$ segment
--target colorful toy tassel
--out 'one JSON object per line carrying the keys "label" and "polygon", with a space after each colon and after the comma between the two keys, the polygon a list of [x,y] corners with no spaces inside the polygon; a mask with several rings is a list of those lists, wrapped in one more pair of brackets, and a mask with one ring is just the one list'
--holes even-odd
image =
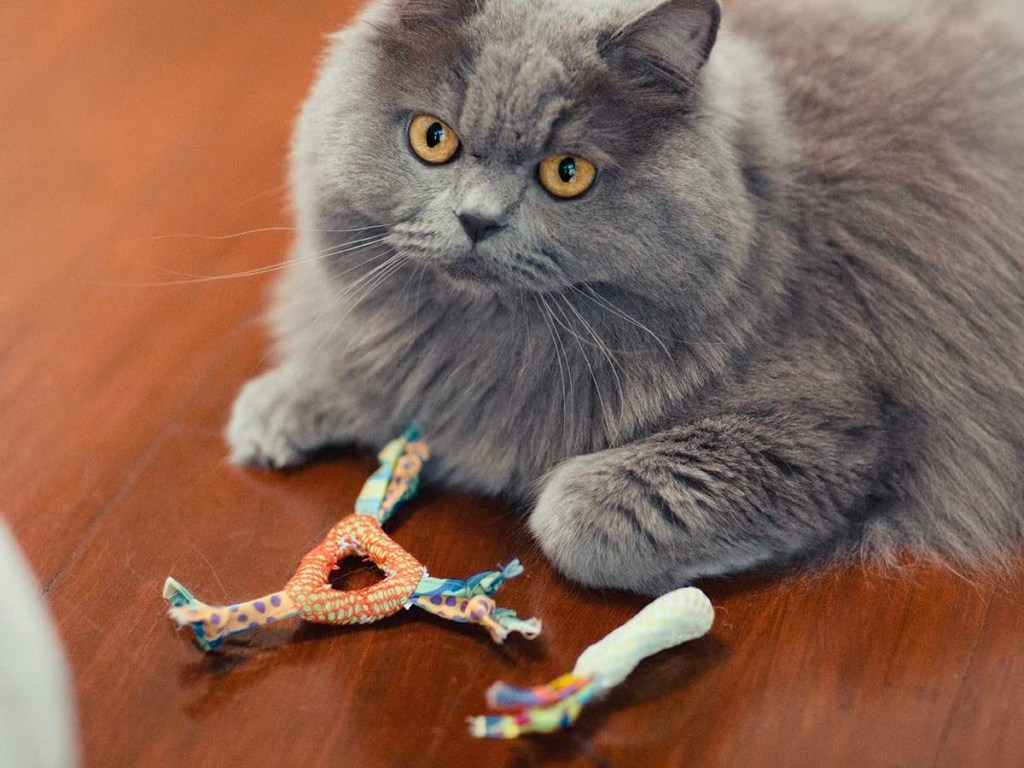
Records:
{"label": "colorful toy tassel", "polygon": [[561,677],[547,685],[534,688],[518,688],[502,683],[495,684],[486,693],[489,708],[509,713],[469,718],[470,733],[477,738],[513,739],[529,733],[549,733],[568,728],[576,721],[585,705],[623,682],[643,660],[664,650],[701,637],[710,632],[714,619],[714,609],[704,593],[693,587],[670,593],[654,601],[629,621],[589,648],[579,657],[572,673]]}
{"label": "colorful toy tassel", "polygon": [[[511,632],[533,639],[539,634],[542,625],[538,619],[521,620],[511,610],[498,608],[492,597],[504,582],[524,572],[517,559],[495,571],[482,572],[466,580],[432,579],[423,565],[388,536],[381,528],[401,505],[416,495],[423,465],[429,458],[429,450],[412,428],[403,437],[392,442],[379,453],[380,467],[366,482],[356,502],[355,513],[338,522],[319,545],[304,556],[294,576],[281,591],[246,602],[225,606],[210,606],[196,599],[191,592],[172,578],[166,580],[163,595],[170,605],[169,616],[181,627],[190,627],[198,646],[208,652],[216,649],[230,636],[249,632],[270,623],[297,617],[313,623],[336,625],[376,623],[412,605],[451,621],[478,624],[488,631],[494,641],[501,644]],[[353,591],[335,590],[328,578],[338,567],[339,561],[350,556],[367,557],[385,573],[385,579],[367,588]]]}

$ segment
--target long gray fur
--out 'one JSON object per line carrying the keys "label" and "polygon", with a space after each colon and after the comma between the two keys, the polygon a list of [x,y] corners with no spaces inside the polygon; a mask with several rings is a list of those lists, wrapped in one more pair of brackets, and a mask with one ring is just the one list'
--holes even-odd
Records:
{"label": "long gray fur", "polygon": [[[296,464],[326,444],[380,445],[412,421],[422,425],[435,451],[434,479],[531,508],[529,525],[549,558],[567,575],[584,583],[658,592],[710,575],[828,555],[864,554],[892,559],[905,549],[970,563],[1000,561],[1016,551],[1024,538],[1024,67],[1019,11],[1002,2],[751,0],[730,5],[721,29],[714,0],[378,0],[348,29],[334,37],[295,134],[292,183],[299,230],[292,265],[278,287],[272,315],[279,365],[243,389],[227,430],[235,461],[279,467]],[[537,163],[548,154],[571,151],[599,166],[597,185],[579,200],[555,200],[536,181]],[[409,152],[406,130],[411,114],[422,111],[445,118],[463,139],[461,154],[447,166],[428,167]],[[468,206],[501,215],[505,228],[473,249],[453,213]]]}

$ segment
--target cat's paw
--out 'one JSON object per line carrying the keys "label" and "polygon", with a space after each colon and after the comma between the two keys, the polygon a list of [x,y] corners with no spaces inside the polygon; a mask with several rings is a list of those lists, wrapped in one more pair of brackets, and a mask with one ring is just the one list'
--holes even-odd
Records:
{"label": "cat's paw", "polygon": [[685,533],[682,526],[672,526],[662,517],[665,513],[639,484],[637,477],[611,451],[570,459],[556,467],[547,478],[529,521],[530,528],[545,553],[557,568],[571,579],[590,586],[626,589],[646,593],[661,593],[687,584],[693,573],[684,561]]}
{"label": "cat's paw", "polygon": [[230,460],[237,464],[275,468],[286,468],[303,463],[310,453],[328,444],[340,441],[340,436],[328,425],[336,419],[329,418],[326,404],[305,386],[303,378],[287,367],[281,367],[251,381],[244,386],[234,404],[226,432],[226,439],[231,449]]}

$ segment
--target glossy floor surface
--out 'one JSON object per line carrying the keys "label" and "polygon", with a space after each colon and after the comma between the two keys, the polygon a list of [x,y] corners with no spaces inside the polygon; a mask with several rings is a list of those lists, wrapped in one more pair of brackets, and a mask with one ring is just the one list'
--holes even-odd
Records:
{"label": "glossy floor surface", "polygon": [[351,17],[349,0],[304,0],[300,3],[92,0],[53,3],[5,0],[0,12],[0,503],[45,587],[73,666],[88,766],[532,766],[1010,766],[1024,763],[1024,604],[1012,586],[966,580],[945,569],[873,575],[856,568],[818,578],[777,577],[705,585],[719,612],[713,636],[655,658],[568,734],[510,744],[473,742],[465,733],[465,717],[482,711],[484,690],[496,679],[537,684],[571,668],[577,653],[639,609],[641,598],[581,590],[555,576],[506,508],[432,489],[399,522],[395,537],[440,574],[467,574],[519,554],[529,571],[503,593],[504,602],[546,622],[542,639],[494,648],[479,631],[454,629],[425,615],[407,614],[387,625],[353,631],[281,626],[207,659],[170,627],[159,593],[171,572],[209,599],[226,602],[281,586],[298,559],[351,504],[373,459],[352,454],[287,476],[228,466],[221,430],[235,391],[266,363],[260,318],[268,276],[157,286],[185,275],[220,275],[277,264],[286,254],[289,232],[264,232],[213,240],[179,234],[224,235],[289,224],[282,181],[291,120],[311,80],[323,35]]}

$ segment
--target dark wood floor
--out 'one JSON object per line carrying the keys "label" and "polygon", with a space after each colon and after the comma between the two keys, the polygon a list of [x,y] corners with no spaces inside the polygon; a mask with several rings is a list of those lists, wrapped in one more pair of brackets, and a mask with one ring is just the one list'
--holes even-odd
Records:
{"label": "dark wood floor", "polygon": [[74,667],[86,761],[89,766],[347,765],[352,766],[480,765],[907,766],[1010,766],[1024,763],[1024,605],[1013,586],[971,582],[943,569],[872,575],[855,568],[811,580],[793,576],[706,585],[719,611],[714,636],[654,659],[569,734],[511,744],[475,743],[465,735],[465,716],[481,712],[484,690],[494,679],[538,683],[569,669],[579,651],[635,612],[642,599],[580,590],[553,574],[507,509],[430,489],[397,529],[397,538],[440,574],[466,574],[520,554],[530,574],[507,588],[503,601],[545,621],[543,639],[495,648],[478,632],[453,630],[424,615],[406,615],[389,625],[350,631],[281,627],[215,658],[205,658],[169,626],[159,593],[170,572],[213,600],[248,597],[283,584],[300,556],[350,505],[373,460],[354,455],[285,476],[228,467],[220,432],[234,393],[265,361],[260,315],[267,277],[162,288],[141,285],[175,278],[171,273],[220,274],[277,263],[286,252],[288,233],[255,234],[224,240],[164,237],[184,233],[223,234],[288,224],[282,180],[290,123],[312,76],[323,35],[350,17],[354,3],[344,0],[304,0],[300,3],[94,0],[54,3],[8,0],[0,4],[0,506],[25,547],[49,597]]}

